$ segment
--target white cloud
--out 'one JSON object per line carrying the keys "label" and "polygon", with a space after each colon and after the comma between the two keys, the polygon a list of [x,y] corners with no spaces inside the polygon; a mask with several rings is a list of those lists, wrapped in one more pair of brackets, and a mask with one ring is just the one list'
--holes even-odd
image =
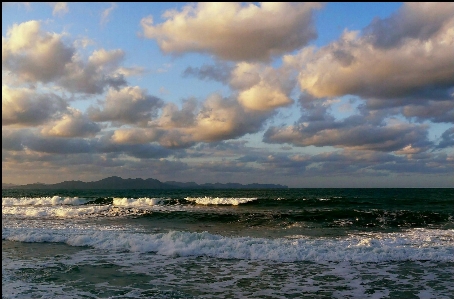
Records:
{"label": "white cloud", "polygon": [[2,37],[2,70],[9,72],[20,83],[53,83],[72,92],[80,92],[90,94],[101,94],[108,85],[117,88],[126,84],[124,77],[125,70],[119,67],[124,58],[125,52],[119,49],[109,51],[104,49],[95,50],[86,63],[76,52],[75,47],[66,45],[63,39],[63,35],[42,31],[38,21],[27,21],[8,29],[7,37]]}
{"label": "white cloud", "polygon": [[165,12],[162,16],[167,20],[163,23],[154,25],[154,19],[150,16],[142,19],[141,23],[145,37],[156,39],[162,51],[166,53],[181,54],[188,52],[210,53],[224,60],[268,61],[273,57],[287,53],[306,45],[310,40],[317,37],[312,18],[313,11],[320,8],[322,4],[310,3],[270,3],[264,2],[257,5],[252,3],[244,4],[233,2],[201,2],[195,5],[186,5],[181,11],[171,10]]}
{"label": "white cloud", "polygon": [[66,71],[65,67],[67,63],[70,63],[75,52],[74,48],[65,45],[62,39],[63,35],[41,31],[39,21],[29,21],[24,23],[14,25],[7,30],[7,38],[2,37],[2,69],[12,72],[19,79],[26,82],[42,82],[46,83],[56,79],[64,75]]}
{"label": "white cloud", "polygon": [[113,10],[117,8],[117,4],[115,3],[111,3],[111,6],[108,8],[102,11],[101,16],[101,25],[105,25],[110,21],[110,17],[113,11]]}
{"label": "white cloud", "polygon": [[277,69],[267,66],[242,62],[237,64],[231,73],[230,82],[230,86],[235,89],[239,90],[238,100],[245,108],[260,111],[267,111],[293,103],[293,100],[289,96],[295,84],[292,70],[285,67]]}
{"label": "white cloud", "polygon": [[55,15],[62,16],[69,12],[68,3],[66,2],[50,2],[49,5],[51,5],[53,8],[53,13],[52,11],[53,16],[57,16]]}
{"label": "white cloud", "polygon": [[[303,49],[295,61],[301,69],[299,79],[301,89],[319,98],[324,97],[331,97],[352,94],[364,97],[386,99],[423,96],[430,98],[444,94],[444,98],[448,97],[449,89],[454,86],[454,7],[453,3],[423,4],[406,4],[402,10],[392,18],[373,23],[368,28],[361,37],[358,33],[346,31],[339,40],[317,50],[311,49]],[[431,22],[438,16],[436,24]]]}

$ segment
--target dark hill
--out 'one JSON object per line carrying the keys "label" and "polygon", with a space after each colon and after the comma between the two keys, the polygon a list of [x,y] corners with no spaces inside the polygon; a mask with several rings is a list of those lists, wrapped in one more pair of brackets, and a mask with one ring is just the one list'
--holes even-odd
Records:
{"label": "dark hill", "polygon": [[229,183],[225,184],[219,183],[213,183],[199,184],[192,182],[184,183],[172,181],[166,182],[164,183],[156,179],[149,178],[147,179],[138,178],[134,179],[130,178],[124,179],[117,176],[114,176],[92,182],[72,181],[66,181],[54,184],[48,184],[38,183],[23,185],[16,185],[9,187],[2,186],[2,188],[27,189],[118,189],[116,190],[123,189],[254,189],[289,188],[286,186],[275,184],[256,184],[258,183],[244,185],[237,183]]}

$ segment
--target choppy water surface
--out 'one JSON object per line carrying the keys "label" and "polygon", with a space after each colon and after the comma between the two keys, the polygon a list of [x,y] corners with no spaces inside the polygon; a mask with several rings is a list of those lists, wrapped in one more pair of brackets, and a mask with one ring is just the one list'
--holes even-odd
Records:
{"label": "choppy water surface", "polygon": [[453,298],[454,284],[454,189],[277,189],[273,190],[55,190],[2,190],[2,298]]}

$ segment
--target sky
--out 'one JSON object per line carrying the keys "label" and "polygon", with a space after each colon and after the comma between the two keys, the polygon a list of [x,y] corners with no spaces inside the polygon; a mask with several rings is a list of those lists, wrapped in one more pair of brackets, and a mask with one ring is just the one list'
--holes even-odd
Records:
{"label": "sky", "polygon": [[38,182],[55,183],[67,180],[95,181],[112,175],[127,178],[153,178],[163,181],[207,183],[275,183],[297,188],[320,187],[454,187],[454,3],[82,3],[2,3],[2,183],[25,184]]}

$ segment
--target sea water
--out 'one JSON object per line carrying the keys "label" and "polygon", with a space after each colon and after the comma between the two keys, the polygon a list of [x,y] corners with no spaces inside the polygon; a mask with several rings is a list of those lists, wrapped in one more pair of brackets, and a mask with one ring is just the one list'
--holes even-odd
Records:
{"label": "sea water", "polygon": [[454,189],[309,189],[211,190],[26,190],[3,189],[2,194],[2,298],[454,298]]}

